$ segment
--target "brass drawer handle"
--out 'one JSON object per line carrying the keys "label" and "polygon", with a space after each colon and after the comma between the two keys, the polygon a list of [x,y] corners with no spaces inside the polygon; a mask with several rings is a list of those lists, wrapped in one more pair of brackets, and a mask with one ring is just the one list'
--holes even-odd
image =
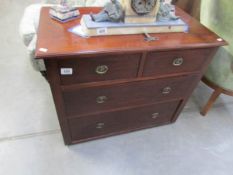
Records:
{"label": "brass drawer handle", "polygon": [[99,65],[101,66],[97,66],[95,71],[96,71],[97,74],[102,75],[107,73],[109,69],[107,65]]}
{"label": "brass drawer handle", "polygon": [[157,119],[159,117],[159,113],[153,113],[151,118],[153,119]]}
{"label": "brass drawer handle", "polygon": [[108,98],[105,96],[100,96],[96,98],[96,102],[99,104],[105,103],[106,102]]}
{"label": "brass drawer handle", "polygon": [[183,64],[184,60],[182,57],[180,57],[173,60],[173,66],[181,66]]}
{"label": "brass drawer handle", "polygon": [[163,87],[162,94],[165,94],[166,95],[171,93],[172,89],[171,87],[165,87],[164,89]]}
{"label": "brass drawer handle", "polygon": [[96,125],[96,129],[103,129],[105,124],[106,123],[97,123]]}

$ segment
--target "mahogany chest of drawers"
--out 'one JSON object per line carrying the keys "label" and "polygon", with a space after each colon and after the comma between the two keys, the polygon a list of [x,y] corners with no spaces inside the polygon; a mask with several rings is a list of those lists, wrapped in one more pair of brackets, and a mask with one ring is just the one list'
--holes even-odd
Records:
{"label": "mahogany chest of drawers", "polygon": [[[199,82],[213,55],[219,46],[225,45],[225,41],[220,41],[217,36],[181,10],[178,8],[178,15],[189,24],[190,28],[189,33],[154,34],[160,40],[149,42],[145,41],[143,35],[111,36],[104,36],[88,38],[82,38],[67,31],[69,28],[79,24],[79,20],[61,24],[49,18],[48,12],[48,8],[43,8],[41,14],[36,52],[36,59],[44,59],[47,71],[47,78],[50,84],[65,144],[71,144],[132,131],[171,123],[176,121],[179,114],[182,110],[193,90]],[[81,14],[100,11],[99,8],[80,8]]]}

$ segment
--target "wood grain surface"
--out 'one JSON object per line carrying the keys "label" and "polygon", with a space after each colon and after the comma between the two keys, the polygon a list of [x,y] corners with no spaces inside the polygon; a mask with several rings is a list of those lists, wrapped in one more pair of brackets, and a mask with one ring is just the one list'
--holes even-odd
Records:
{"label": "wood grain surface", "polygon": [[[43,58],[44,59],[53,58],[55,55],[58,59],[61,56],[68,56],[73,55],[80,56],[100,54],[119,53],[129,52],[150,51],[156,51],[178,49],[213,47],[225,45],[227,43],[224,41],[216,41],[219,37],[199,23],[198,21],[187,14],[178,8],[177,9],[177,15],[181,17],[189,26],[190,29],[188,33],[151,34],[154,36],[159,37],[158,41],[149,42],[145,42],[143,34],[131,35],[107,36],[101,36],[88,38],[83,38],[74,34],[69,32],[68,29],[77,25],[79,26],[80,18],[63,24],[58,22],[54,20],[49,17],[49,7],[44,7],[41,11],[40,21],[39,25],[38,34],[38,38],[36,50],[36,58],[39,59]],[[80,8],[81,14],[98,13],[101,9],[99,8]],[[47,52],[40,51],[40,48],[43,48],[47,49]]]}

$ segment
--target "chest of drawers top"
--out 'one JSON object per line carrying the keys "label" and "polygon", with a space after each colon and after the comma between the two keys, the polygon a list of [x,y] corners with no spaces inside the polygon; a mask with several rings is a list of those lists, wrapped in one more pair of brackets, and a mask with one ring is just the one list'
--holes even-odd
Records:
{"label": "chest of drawers top", "polygon": [[[126,53],[131,53],[147,51],[162,51],[167,50],[190,49],[201,48],[216,47],[221,46],[226,44],[225,41],[218,41],[218,36],[206,28],[202,25],[196,20],[181,10],[182,9],[177,8],[177,15],[181,17],[189,26],[189,31],[186,33],[153,34],[151,35],[159,38],[159,41],[145,42],[143,34],[135,35],[104,36],[87,38],[83,38],[71,33],[72,32],[67,31],[72,27],[79,25],[80,19],[74,20],[68,23],[62,24],[54,20],[49,17],[49,8],[44,7],[41,11],[40,21],[38,31],[38,38],[36,50],[36,57],[37,59],[62,58],[69,56],[89,56],[98,54],[100,55]],[[96,13],[100,11],[100,8],[80,8],[81,14]],[[41,51],[40,48],[45,48],[48,50],[45,52]]]}

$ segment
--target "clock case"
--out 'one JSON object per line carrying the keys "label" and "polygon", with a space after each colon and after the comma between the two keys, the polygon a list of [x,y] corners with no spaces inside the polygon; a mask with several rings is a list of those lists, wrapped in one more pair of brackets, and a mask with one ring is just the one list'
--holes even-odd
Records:
{"label": "clock case", "polygon": [[126,23],[154,23],[156,20],[157,14],[159,10],[160,4],[160,0],[158,0],[156,1],[156,5],[154,7],[151,11],[151,12],[144,15],[140,15],[136,13],[132,6],[132,0],[122,0],[122,5],[125,12],[125,16],[124,21]]}

